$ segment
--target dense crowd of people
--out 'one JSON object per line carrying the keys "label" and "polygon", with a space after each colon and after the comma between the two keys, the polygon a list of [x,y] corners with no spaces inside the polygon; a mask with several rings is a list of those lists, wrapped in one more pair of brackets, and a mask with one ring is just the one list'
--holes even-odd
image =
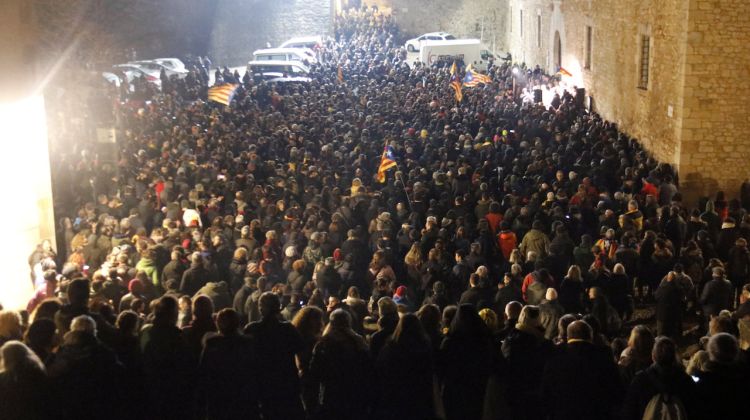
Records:
{"label": "dense crowd of people", "polygon": [[[311,74],[312,81],[270,84],[218,68],[213,79],[241,85],[229,107],[205,101],[212,69],[201,59],[185,79],[163,78],[160,90],[144,81],[97,89],[89,106],[102,105],[124,134],[116,164],[102,163],[92,151],[79,144],[53,168],[60,223],[56,251],[47,240],[28,258],[36,291],[25,312],[0,310],[0,410],[3,418],[294,419],[537,419],[746,418],[742,395],[750,377],[746,365],[750,343],[750,214],[750,182],[731,202],[721,193],[691,208],[683,203],[673,167],[658,162],[614,124],[585,109],[571,92],[556,96],[549,107],[521,100],[510,64],[490,65],[491,84],[464,90],[464,100],[457,104],[447,70],[407,65],[392,18],[372,10],[351,10],[335,20],[335,38],[327,41]],[[398,166],[376,181],[384,145],[391,148]],[[517,84],[556,83],[556,79],[526,68]],[[654,310],[655,323],[637,315],[635,307]]]}

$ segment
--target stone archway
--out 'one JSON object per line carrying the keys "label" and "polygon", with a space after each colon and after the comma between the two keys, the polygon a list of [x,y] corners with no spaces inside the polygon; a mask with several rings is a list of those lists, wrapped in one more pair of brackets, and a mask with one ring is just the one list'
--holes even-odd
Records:
{"label": "stone archway", "polygon": [[554,71],[559,71],[562,63],[562,45],[559,31],[555,31],[554,35],[553,48],[553,59]]}

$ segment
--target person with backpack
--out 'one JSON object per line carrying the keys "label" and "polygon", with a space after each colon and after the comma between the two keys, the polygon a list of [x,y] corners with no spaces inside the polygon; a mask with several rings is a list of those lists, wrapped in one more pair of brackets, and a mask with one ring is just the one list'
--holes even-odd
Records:
{"label": "person with backpack", "polygon": [[675,343],[669,338],[661,336],[657,338],[652,351],[653,364],[636,375],[627,392],[623,407],[622,420],[671,420],[696,418],[697,408],[694,402],[698,401],[696,384],[678,362]]}

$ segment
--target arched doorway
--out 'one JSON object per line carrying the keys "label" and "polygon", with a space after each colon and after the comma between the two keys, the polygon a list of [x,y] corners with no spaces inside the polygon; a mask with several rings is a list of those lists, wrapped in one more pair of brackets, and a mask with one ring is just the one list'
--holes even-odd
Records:
{"label": "arched doorway", "polygon": [[561,55],[562,57],[561,48],[561,40],[559,31],[555,31],[553,49],[554,71],[558,71],[561,67]]}

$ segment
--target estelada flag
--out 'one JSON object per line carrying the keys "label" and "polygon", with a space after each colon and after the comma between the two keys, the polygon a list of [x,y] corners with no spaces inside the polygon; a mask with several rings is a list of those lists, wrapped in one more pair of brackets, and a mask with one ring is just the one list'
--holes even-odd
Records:
{"label": "estelada flag", "polygon": [[491,78],[474,70],[470,64],[466,70],[466,74],[463,80],[463,87],[472,87],[476,86],[480,84],[487,84],[491,83]]}
{"label": "estelada flag", "polygon": [[383,152],[377,174],[377,181],[381,183],[385,183],[386,177],[385,172],[389,169],[393,167],[397,166],[393,152],[393,150],[391,146],[386,145]]}
{"label": "estelada flag", "polygon": [[214,101],[228,106],[233,98],[239,86],[238,84],[221,84],[223,85],[214,86],[208,90],[208,100]]}

